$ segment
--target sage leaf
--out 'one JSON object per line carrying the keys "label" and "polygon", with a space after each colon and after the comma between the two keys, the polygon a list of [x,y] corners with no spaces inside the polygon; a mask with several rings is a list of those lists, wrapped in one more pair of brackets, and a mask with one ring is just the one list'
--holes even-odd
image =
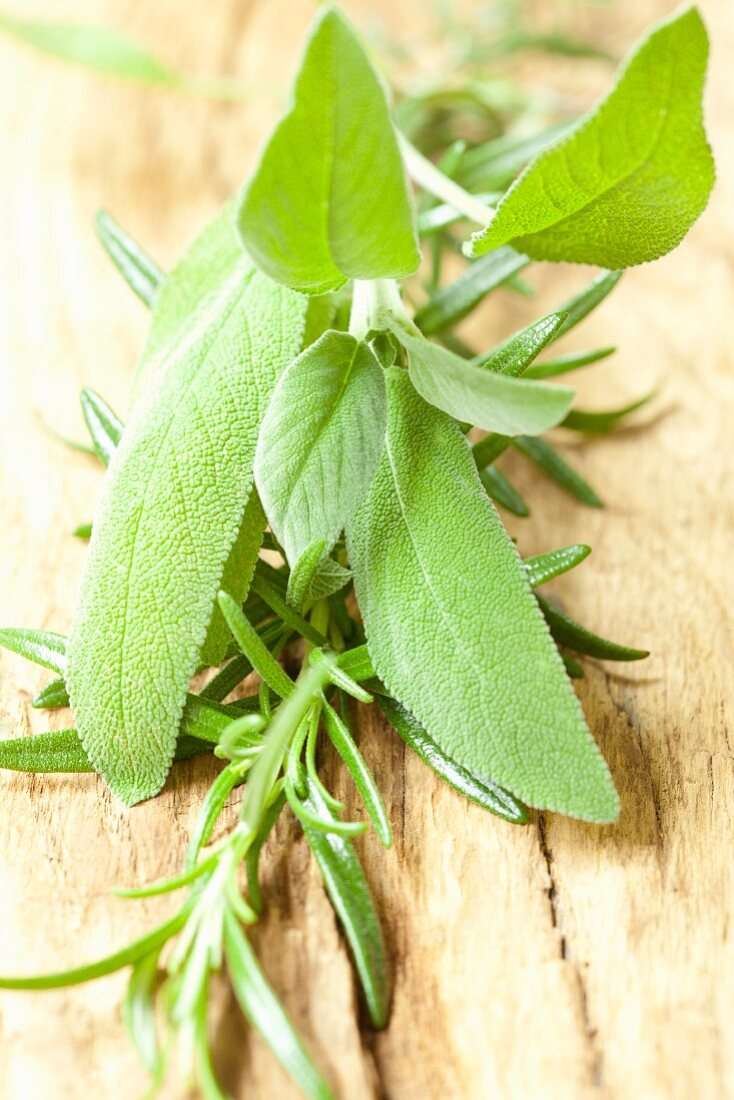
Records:
{"label": "sage leaf", "polygon": [[[350,840],[332,831],[326,831],[304,824],[304,833],[318,865],[329,897],[346,936],[365,997],[372,1025],[378,1029],[386,1026],[389,1014],[390,988],[382,932],[362,867]],[[304,801],[305,807],[328,826],[337,823],[312,779],[306,778],[307,796]]]}
{"label": "sage leaf", "polygon": [[490,226],[472,237],[469,253],[476,256],[508,243],[536,260],[567,261],[595,264],[610,268],[622,268],[656,259],[675,248],[706,205],[714,180],[713,159],[703,130],[701,101],[708,54],[707,34],[697,8],[689,7],[655,26],[627,59],[610,94],[576,124],[572,131],[536,157],[499,203]]}
{"label": "sage leaf", "polygon": [[[159,300],[164,317],[152,342],[159,345],[162,329],[172,332],[171,344],[159,348],[105,477],[70,638],[67,684],[80,733],[89,758],[117,796],[130,805],[159,791],[171,762],[188,682],[199,660],[228,558],[239,534],[253,481],[252,462],[261,418],[279,375],[299,349],[303,332],[306,300],[266,280],[243,253],[228,253],[225,265],[216,251],[209,260],[221,276],[217,285],[199,301],[182,326],[174,322],[185,292],[173,304],[165,286]],[[221,216],[195,247],[203,270],[207,270],[206,245],[220,244],[227,225]],[[155,682],[155,692],[140,691],[140,683]]]}
{"label": "sage leaf", "polygon": [[409,372],[412,383],[425,400],[459,420],[493,431],[512,436],[519,434],[538,434],[559,423],[565,416],[573,400],[573,391],[565,387],[517,379],[475,366],[444,348],[409,334],[396,325],[393,330],[409,354]]}
{"label": "sage leaf", "polygon": [[350,570],[340,564],[332,558],[327,557],[321,559],[308,585],[307,596],[314,601],[326,599],[340,591],[351,582],[352,574]]}
{"label": "sage leaf", "polygon": [[419,756],[438,776],[471,801],[499,817],[516,824],[525,824],[528,819],[526,808],[511,795],[486,777],[480,777],[458,764],[440,748],[436,742],[404,707],[389,696],[377,695],[377,703],[385,716],[407,746]]}
{"label": "sage leaf", "polygon": [[453,282],[440,290],[415,315],[415,323],[425,335],[434,335],[454,326],[472,311],[486,295],[529,264],[528,257],[510,248],[506,248],[474,262]]}
{"label": "sage leaf", "polygon": [[261,969],[251,945],[236,919],[229,911],[224,915],[224,939],[227,967],[237,1001],[251,1026],[257,1030],[303,1094],[309,1100],[335,1100],[334,1095],[313,1062]]}
{"label": "sage leaf", "polygon": [[554,637],[559,645],[585,655],[605,660],[626,661],[642,660],[649,656],[649,651],[620,645],[607,640],[589,631],[584,627],[567,616],[542,597],[537,597],[539,605]]}
{"label": "sage leaf", "polygon": [[114,412],[101,397],[92,390],[87,388],[81,390],[80,399],[83,416],[97,455],[104,466],[108,466],[113,454],[119,444],[124,426]]}
{"label": "sage leaf", "polygon": [[608,770],[590,734],[532,593],[521,561],[483,489],[468,444],[457,426],[421,399],[402,370],[388,371],[389,414],[386,448],[368,497],[347,527],[347,545],[373,666],[390,693],[407,708],[448,755],[476,774],[490,777],[525,803],[593,821],[612,821],[618,815],[619,801]]}
{"label": "sage leaf", "polygon": [[262,424],[255,457],[255,480],[271,527],[293,567],[314,541],[323,540],[323,554],[330,551],[348,519],[368,489],[383,447],[387,413],[384,373],[370,347],[347,333],[329,331],[292,363],[278,382]]}
{"label": "sage leaf", "polygon": [[33,629],[17,628],[2,628],[0,632],[0,647],[7,649],[62,676],[66,673],[67,640],[65,636],[54,632]]}
{"label": "sage leaf", "polygon": [[401,278],[417,270],[420,259],[402,160],[383,88],[348,21],[339,10],[327,5],[318,15],[297,75],[290,109],[272,135],[238,208],[237,223],[247,250],[260,268],[274,280],[306,293],[319,294],[343,285],[348,279]]}
{"label": "sage leaf", "polygon": [[127,284],[145,305],[152,309],[165,275],[159,267],[134,239],[128,234],[110,214],[105,211],[99,211],[95,217],[95,228],[99,239],[107,254]]}
{"label": "sage leaf", "polygon": [[520,436],[512,441],[515,448],[532,461],[553,481],[567,493],[589,507],[598,508],[603,507],[603,502],[593,488],[546,439],[527,436]]}

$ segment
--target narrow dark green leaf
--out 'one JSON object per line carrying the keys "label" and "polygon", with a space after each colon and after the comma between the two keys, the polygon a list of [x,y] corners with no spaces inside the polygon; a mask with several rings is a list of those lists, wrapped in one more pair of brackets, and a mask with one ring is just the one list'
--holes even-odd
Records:
{"label": "narrow dark green leaf", "polygon": [[81,392],[80,398],[83,415],[97,455],[104,466],[108,465],[121,439],[124,426],[117,416],[101,397],[92,390],[84,388]]}
{"label": "narrow dark green leaf", "polygon": [[390,823],[381,795],[374,779],[356,743],[346,722],[326,701],[322,710],[322,720],[331,741],[344,762],[360,794],[380,840],[385,848],[389,848],[392,843],[392,835]]}
{"label": "narrow dark green leaf", "polygon": [[[304,832],[322,875],[327,892],[348,940],[367,1004],[372,1025],[377,1028],[385,1027],[388,1019],[390,996],[389,981],[382,932],[361,864],[349,840],[332,832],[324,832],[304,825]],[[307,780],[308,794],[304,804],[314,814],[328,824],[335,821],[322,796],[311,780]]]}
{"label": "narrow dark green leaf", "polygon": [[595,491],[552,445],[542,438],[529,436],[518,436],[512,441],[515,448],[537,465],[561,488],[576,499],[590,507],[599,508],[604,504]]}
{"label": "narrow dark green leaf", "polygon": [[585,675],[583,668],[577,661],[566,652],[560,651],[568,675],[573,679],[583,679]]}
{"label": "narrow dark green leaf", "polygon": [[265,683],[281,698],[286,698],[293,691],[293,682],[273,657],[263,641],[249,622],[240,608],[227,593],[220,592],[218,599],[219,605],[236,640],[245,655]]}
{"label": "narrow dark green leaf", "polygon": [[394,699],[385,695],[379,695],[376,702],[385,716],[404,742],[441,778],[466,797],[486,810],[512,823],[523,824],[528,821],[527,809],[517,799],[486,777],[480,777],[457,763],[443,751],[409,712]]}
{"label": "narrow dark green leaf", "polygon": [[33,662],[49,669],[62,676],[66,674],[67,637],[54,632],[20,628],[2,628],[0,632],[0,646],[18,654]]}
{"label": "narrow dark green leaf", "polygon": [[558,308],[558,312],[566,312],[566,320],[557,334],[557,339],[566,334],[583,320],[604,301],[618,283],[622,275],[621,271],[603,271],[586,287],[581,291],[567,300]]}
{"label": "narrow dark green leaf", "polygon": [[494,432],[490,432],[471,447],[476,466],[481,470],[494,463],[499,456],[513,443],[513,437]]}
{"label": "narrow dark green leaf", "polygon": [[53,681],[40,690],[33,698],[31,705],[37,709],[52,709],[65,707],[69,706],[69,700],[65,682],[62,677]]}
{"label": "narrow dark green leaf", "polygon": [[557,337],[565,322],[567,316],[562,312],[554,312],[532,323],[510,337],[488,356],[484,355],[473,358],[473,364],[496,373],[513,377],[523,375],[527,376],[527,369],[539,353],[553,340]]}
{"label": "narrow dark green leaf", "polygon": [[654,390],[642,397],[622,407],[601,411],[590,411],[575,409],[570,411],[560,426],[585,434],[598,434],[607,432],[614,428],[624,419],[647,404],[656,394],[658,390]]}
{"label": "narrow dark green leaf", "polygon": [[334,1100],[333,1094],[313,1062],[260,967],[250,943],[232,914],[226,912],[224,923],[224,940],[227,965],[234,992],[242,1010],[252,1027],[257,1030],[301,1091],[308,1100]]}
{"label": "narrow dark green leaf", "polygon": [[265,578],[262,573],[256,571],[252,581],[252,590],[263,599],[272,610],[276,613],[283,623],[318,647],[326,644],[327,639],[287,603],[270,583]]}
{"label": "narrow dark green leaf", "polygon": [[572,569],[586,559],[591,552],[591,548],[583,544],[575,544],[524,559],[523,563],[530,584],[534,588],[544,584],[558,576]]}
{"label": "narrow dark green leaf", "polygon": [[141,247],[119,224],[107,211],[99,211],[95,218],[95,228],[99,239],[107,254],[128,285],[146,306],[152,309],[161,284],[165,276],[161,269]]}
{"label": "narrow dark green leaf", "polygon": [[0,768],[15,771],[31,773],[90,773],[95,770],[89,762],[76,730],[65,730],[29,735],[0,742]]}
{"label": "narrow dark green leaf", "polygon": [[616,351],[616,347],[606,347],[599,349],[572,353],[529,366],[525,373],[525,377],[542,380],[567,374],[599,361],[611,355]]}
{"label": "narrow dark green leaf", "polygon": [[81,984],[115,972],[135,964],[139,960],[161,947],[181,930],[189,915],[191,906],[188,902],[174,917],[124,948],[91,964],[61,972],[29,977],[0,977],[0,988],[5,989],[37,990],[59,988]]}
{"label": "narrow dark green leaf", "polygon": [[528,506],[523,498],[500,470],[491,465],[480,471],[480,479],[491,499],[511,513],[519,517],[526,517],[530,514]]}
{"label": "narrow dark green leaf", "polygon": [[460,161],[456,174],[457,182],[472,192],[503,190],[509,185],[521,169],[540,152],[570,129],[570,123],[561,123],[529,136],[525,135],[507,134],[466,151]]}
{"label": "narrow dark green leaf", "polygon": [[649,656],[649,651],[619,645],[594,634],[559,610],[542,597],[537,596],[538,603],[547,621],[553,636],[558,644],[579,653],[605,660],[624,661],[634,661],[643,659]]}
{"label": "narrow dark green leaf", "polygon": [[259,829],[249,846],[246,857],[247,887],[249,904],[257,914],[262,913],[263,905],[259,881],[259,861],[261,852],[282,810],[286,800],[285,796],[282,792],[267,810],[264,815]]}
{"label": "narrow dark green leaf", "polygon": [[530,263],[528,257],[508,248],[499,250],[473,263],[453,282],[441,290],[415,314],[415,323],[425,335],[436,334],[455,325],[472,311],[485,296]]}
{"label": "narrow dark green leaf", "polygon": [[374,678],[376,674],[366,643],[347,650],[338,657],[338,667],[352,679],[358,682]]}

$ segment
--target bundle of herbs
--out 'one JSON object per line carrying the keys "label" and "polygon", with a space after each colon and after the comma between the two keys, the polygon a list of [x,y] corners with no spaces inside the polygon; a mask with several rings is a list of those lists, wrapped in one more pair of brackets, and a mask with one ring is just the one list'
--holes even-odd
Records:
{"label": "bundle of herbs", "polygon": [[[165,1078],[175,1036],[185,1075],[208,1097],[220,1097],[206,1032],[210,981],[224,965],[242,1010],[308,1098],[333,1096],[274,994],[247,938],[263,907],[258,870],[262,846],[287,806],[299,821],[351,949],[370,1021],[378,1029],[389,1021],[390,989],[381,927],[353,841],[371,825],[386,847],[392,842],[389,817],[351,726],[350,699],[377,706],[403,741],[447,782],[490,813],[523,824],[531,807],[601,823],[615,821],[620,805],[612,778],[587,726],[569,677],[584,675],[578,655],[630,662],[647,654],[597,637],[535,591],[585,559],[590,548],[575,544],[522,560],[492,501],[522,516],[528,507],[495,462],[513,447],[584,504],[599,506],[597,494],[543,436],[557,424],[587,435],[611,429],[642,402],[598,414],[573,408],[574,390],[549,381],[604,358],[614,349],[542,355],[612,291],[623,268],[660,258],[678,244],[706,204],[714,176],[700,113],[708,39],[695,7],[654,27],[625,62],[609,95],[573,126],[529,140],[504,136],[475,146],[450,142],[429,161],[392,122],[388,96],[355,31],[337,7],[321,8],[304,52],[287,112],[268,141],[252,178],[166,275],[108,214],[97,220],[101,240],[126,281],[153,312],[125,426],[97,394],[84,390],[81,403],[95,454],[107,468],[93,525],[78,530],[90,543],[71,634],[5,628],[0,643],[56,673],[33,706],[73,708],[75,728],[0,742],[0,767],[31,772],[98,772],[116,796],[130,806],[159,793],[174,761],[212,751],[224,764],[205,797],[177,878],[122,892],[130,898],[177,891],[184,897],[174,917],[112,956],[61,974],[0,979],[1,988],[42,989],[78,984],[129,966],[126,1025],[155,1084]],[[453,329],[497,286],[523,287],[519,275],[533,260],[591,264],[603,269],[581,293],[479,355]],[[319,775],[319,739],[327,737],[361,795],[368,820],[350,821]],[[229,795],[240,786],[243,794],[235,827],[211,843]],[[442,259],[461,248],[470,262],[454,282],[444,282]],[[286,650],[301,669],[292,679],[280,659]],[[192,680],[207,668],[206,686],[194,694]],[[422,285],[428,290],[419,309],[408,308]],[[487,433],[472,446],[469,428]]]}

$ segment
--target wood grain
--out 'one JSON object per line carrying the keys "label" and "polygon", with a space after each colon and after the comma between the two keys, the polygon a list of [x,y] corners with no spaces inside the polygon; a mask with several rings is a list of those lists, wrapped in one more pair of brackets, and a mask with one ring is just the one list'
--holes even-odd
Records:
{"label": "wood grain", "polygon": [[[435,780],[379,720],[363,715],[363,746],[389,802],[397,843],[387,854],[369,837],[362,846],[368,872],[386,927],[396,986],[391,1024],[380,1036],[368,1031],[360,1014],[346,951],[299,833],[284,819],[267,853],[268,914],[255,936],[268,973],[343,1100],[465,1100],[541,1098],[552,1100],[713,1100],[734,1095],[734,969],[731,946],[734,644],[731,600],[734,392],[730,323],[734,293],[734,81],[734,11],[729,0],[704,0],[715,52],[706,106],[721,178],[710,208],[678,253],[632,273],[568,347],[617,343],[619,356],[578,378],[586,405],[602,405],[664,380],[664,413],[645,429],[574,447],[574,460],[602,492],[608,507],[598,514],[575,506],[518,462],[512,470],[533,504],[533,517],[512,525],[524,553],[580,540],[595,547],[589,563],[555,588],[572,613],[613,638],[650,645],[652,659],[627,670],[592,664],[580,694],[623,796],[623,813],[616,827],[596,828],[549,816],[517,829],[486,816]],[[166,265],[242,179],[279,104],[262,94],[243,107],[215,105],[126,87],[65,69],[0,42],[1,119],[0,286],[1,619],[8,624],[68,629],[84,549],[68,532],[92,516],[99,475],[92,463],[65,450],[40,429],[39,416],[63,433],[81,436],[77,391],[91,384],[121,410],[147,318],[103,258],[90,229],[93,212],[105,205]],[[143,930],[172,904],[112,900],[111,885],[160,877],[176,868],[212,762],[179,766],[161,797],[130,812],[115,803],[94,777],[0,777],[0,972],[30,972],[89,959]],[[146,1081],[123,1034],[118,1005],[123,982],[117,976],[77,990],[0,997],[1,1097],[135,1097]],[[236,75],[277,87],[289,72],[314,5],[304,0],[212,0],[202,9],[168,0],[51,0],[34,5],[34,14],[70,15],[120,27],[187,71]],[[288,1098],[296,1095],[266,1049],[246,1032],[224,985],[217,1002],[216,1059],[234,1097]],[[46,676],[3,652],[0,731],[12,737],[50,724],[28,704]],[[600,31],[615,48],[629,42],[651,19],[673,7],[667,0],[622,0],[612,8],[576,13],[584,31]],[[597,65],[540,62],[523,62],[527,77],[552,80],[584,103],[606,76]],[[425,5],[352,2],[351,14],[408,33],[421,27]],[[527,305],[499,295],[473,333],[487,344],[529,314]],[[539,310],[557,304],[588,272],[538,269]],[[165,1095],[187,1095],[174,1083]]]}

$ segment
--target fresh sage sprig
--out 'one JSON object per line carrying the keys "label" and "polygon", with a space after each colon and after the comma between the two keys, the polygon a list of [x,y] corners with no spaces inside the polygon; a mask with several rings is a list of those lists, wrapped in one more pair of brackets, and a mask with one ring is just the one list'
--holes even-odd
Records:
{"label": "fresh sage sprig", "polygon": [[[606,358],[612,348],[554,354],[549,348],[603,302],[625,268],[666,253],[682,238],[705,204],[714,174],[700,119],[707,36],[695,7],[657,25],[626,62],[610,95],[576,126],[471,142],[439,139],[421,105],[399,101],[413,141],[396,129],[388,93],[350,23],[337,8],[325,5],[315,19],[285,115],[266,144],[252,178],[166,274],[107,213],[97,218],[97,232],[114,265],[153,315],[125,425],[100,396],[85,389],[81,402],[94,453],[105,469],[95,522],[76,529],[91,540],[71,635],[16,629],[0,630],[0,645],[50,670],[55,678],[32,700],[36,708],[74,708],[73,727],[0,742],[0,767],[18,771],[99,773],[118,798],[131,805],[160,791],[173,761],[211,751],[223,766],[205,797],[177,877],[120,891],[129,899],[171,892],[184,898],[173,918],[107,959],[55,975],[0,979],[0,988],[51,989],[131,968],[123,1017],[155,1085],[166,1077],[174,1044],[186,1079],[208,1097],[222,1097],[207,1038],[211,978],[225,965],[241,1008],[306,1096],[325,1100],[333,1095],[261,971],[247,934],[265,907],[258,866],[265,841],[286,808],[303,832],[351,950],[370,1022],[382,1028],[390,1015],[389,963],[355,841],[372,825],[385,847],[392,843],[388,812],[354,731],[351,707],[375,703],[408,748],[469,800],[511,823],[525,823],[534,807],[606,824],[618,816],[619,796],[570,683],[584,672],[576,656],[629,661],[647,652],[604,640],[534,590],[582,563],[590,549],[581,543],[523,560],[492,503],[525,515],[529,506],[495,464],[510,447],[589,507],[602,501],[544,434],[555,427],[592,436],[614,430],[649,398],[599,412],[573,408],[573,389],[550,381]],[[457,325],[497,288],[524,294],[531,259],[595,262],[604,270],[577,295],[485,351],[468,348]],[[64,27],[53,33],[2,18],[2,28],[55,54],[84,59],[84,34],[74,47]],[[318,765],[327,738],[358,795],[352,815],[325,785]],[[176,82],[168,71],[103,37],[122,76],[143,72],[165,86]],[[452,283],[443,278],[443,255],[464,251],[467,267]],[[236,821],[213,842],[228,802],[237,804]]]}

